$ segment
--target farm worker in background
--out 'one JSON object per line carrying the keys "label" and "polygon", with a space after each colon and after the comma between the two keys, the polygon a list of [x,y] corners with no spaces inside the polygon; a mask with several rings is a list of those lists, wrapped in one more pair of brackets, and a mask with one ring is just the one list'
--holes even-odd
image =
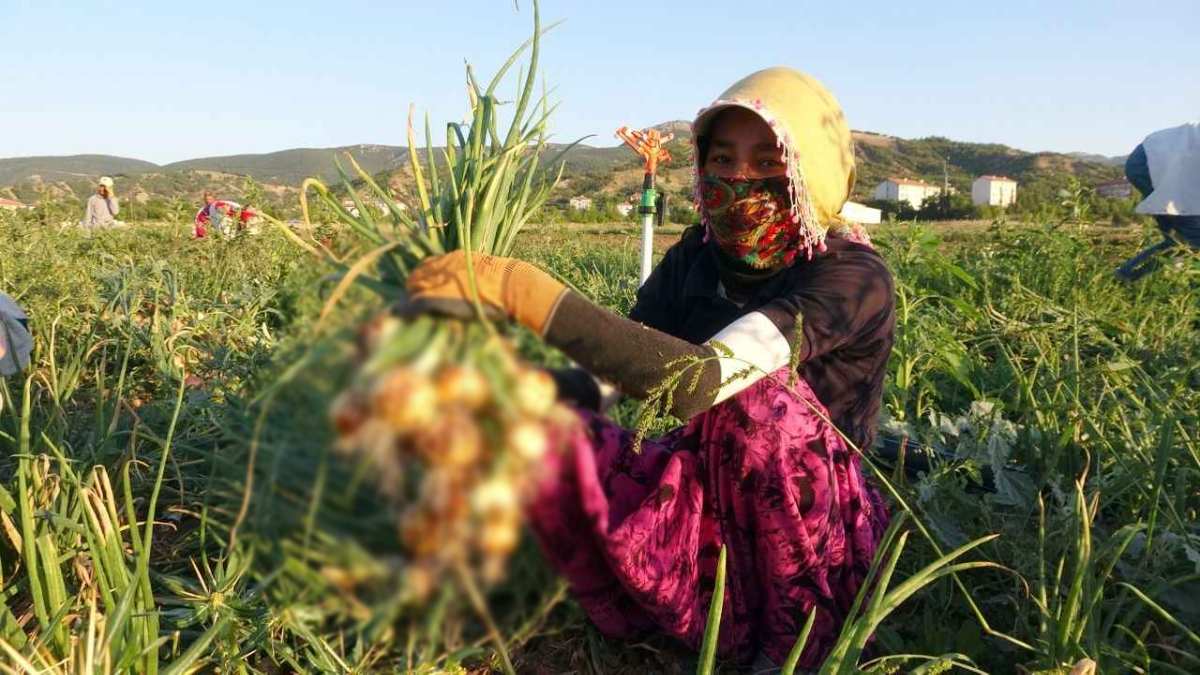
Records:
{"label": "farm worker in background", "polygon": [[113,179],[107,176],[103,176],[99,179],[96,189],[96,193],[87,200],[86,213],[82,225],[87,228],[106,227],[125,224],[115,219],[119,212],[119,204],[114,192],[114,186]]}
{"label": "farm worker in background", "polygon": [[232,226],[235,221],[238,232],[245,229],[251,218],[259,214],[251,207],[244,207],[233,201],[216,199],[213,192],[206,190],[203,194],[204,204],[197,213],[194,220],[194,237],[199,238],[204,238],[211,227],[216,233],[226,237],[233,234]]}
{"label": "farm worker in background", "polygon": [[[704,630],[719,549],[728,548],[727,587],[720,637],[722,652],[746,660],[782,662],[814,608],[817,618],[800,664],[817,666],[833,645],[871,563],[888,519],[883,502],[863,476],[858,449],[871,447],[881,406],[883,380],[894,337],[893,281],[890,272],[860,231],[853,233],[837,219],[855,180],[854,155],[849,127],[835,98],[818,81],[789,68],[772,68],[744,77],[699,114],[693,124],[701,221],[672,246],[641,289],[628,319],[601,308],[527,262],[474,254],[479,298],[556,346],[595,377],[633,397],[646,398],[687,360],[692,366],[674,385],[670,411],[687,425],[634,450],[633,434],[593,410],[600,393],[592,377],[557,375],[561,393],[574,402],[581,422],[562,453],[547,456],[547,479],[528,509],[534,531],[553,567],[568,579],[576,597],[602,633],[625,638],[656,630],[698,647]],[[469,291],[466,265],[460,251],[424,261],[409,278],[410,311],[462,313]]]}
{"label": "farm worker in background", "polygon": [[1130,155],[1125,166],[1126,177],[1145,198],[1136,208],[1136,212],[1153,215],[1165,237],[1164,241],[1143,251],[1120,267],[1117,273],[1119,278],[1130,281],[1138,279],[1154,268],[1153,256],[1176,245],[1180,240],[1194,248],[1200,248],[1200,122],[1194,122],[1158,131],[1145,138]]}
{"label": "farm worker in background", "polygon": [[215,226],[219,229],[223,221],[223,215],[215,206],[216,200],[212,191],[205,190],[202,197],[204,204],[194,218],[194,234],[195,238],[202,238],[206,236],[209,228]]}
{"label": "farm worker in background", "polygon": [[5,377],[15,375],[28,365],[32,346],[32,338],[28,328],[28,318],[24,311],[6,294],[0,293],[0,376]]}

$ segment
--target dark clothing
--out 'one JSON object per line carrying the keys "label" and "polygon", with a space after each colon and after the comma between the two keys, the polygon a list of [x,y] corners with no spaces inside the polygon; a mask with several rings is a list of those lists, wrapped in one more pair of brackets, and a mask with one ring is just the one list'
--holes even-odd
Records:
{"label": "dark clothing", "polygon": [[1147,156],[1143,145],[1139,144],[1127,158],[1124,169],[1127,180],[1141,193],[1143,197],[1147,196],[1154,190],[1149,169]]}
{"label": "dark clothing", "polygon": [[[767,279],[749,284],[723,276],[715,245],[704,241],[702,228],[691,227],[667,253],[641,289],[628,320],[568,291],[549,323],[545,337],[592,374],[617,386],[623,393],[642,399],[673,374],[670,365],[688,357],[704,360],[694,381],[689,373],[672,390],[670,411],[685,420],[712,407],[723,380],[714,349],[704,343],[746,314],[758,312],[767,317],[799,355],[798,374],[808,382],[840,430],[862,449],[872,444],[881,404],[883,379],[894,338],[894,288],[891,276],[879,255],[869,247],[838,238],[827,239],[828,250],[810,260],[802,259]],[[563,397],[589,407],[599,398],[593,383],[567,371],[554,374]]]}
{"label": "dark clothing", "polygon": [[894,337],[894,289],[891,275],[879,255],[869,247],[837,238],[827,239],[827,251],[808,260],[801,258],[782,272],[753,285],[729,288],[724,295],[747,298],[741,307],[717,292],[723,284],[715,245],[704,241],[702,227],[690,227],[667,253],[640,291],[629,318],[694,344],[702,344],[737,319],[756,310],[765,314],[794,345],[801,338],[799,373],[829,410],[835,424],[860,447],[870,447],[881,406],[883,380]]}
{"label": "dark clothing", "polygon": [[[632,639],[652,630],[679,638],[695,648],[702,638],[719,550],[727,550],[725,611],[720,632],[722,654],[748,661],[756,651],[779,663],[787,656],[806,617],[816,617],[800,664],[817,668],[834,645],[869,570],[889,520],[884,503],[862,476],[861,460],[830,422],[861,447],[867,447],[876,424],[894,322],[892,277],[871,248],[837,239],[828,241],[828,251],[760,280],[730,279],[699,228],[692,228],[668,252],[639,293],[629,320],[568,292],[550,320],[545,337],[589,371],[639,398],[674,374],[670,363],[688,356],[702,356],[699,386],[688,392],[689,374],[673,390],[673,412],[690,421],[659,439],[642,439],[603,416],[579,412],[582,424],[566,428],[565,451],[546,455],[545,477],[529,507],[531,525],[552,567],[569,580],[575,598],[604,635]],[[716,349],[707,342],[716,334],[735,356],[770,355],[752,362],[770,374],[733,393],[724,390]],[[788,342],[799,351],[801,378],[789,381]],[[570,378],[560,373],[559,382],[571,388]]]}

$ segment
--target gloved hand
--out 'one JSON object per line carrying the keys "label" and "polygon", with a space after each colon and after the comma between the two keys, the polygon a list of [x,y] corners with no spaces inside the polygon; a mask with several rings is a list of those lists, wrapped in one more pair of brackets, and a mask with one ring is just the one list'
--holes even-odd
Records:
{"label": "gloved hand", "polygon": [[[555,309],[567,291],[564,285],[532,264],[516,259],[473,253],[472,258],[479,301],[486,307],[499,312],[543,336]],[[461,250],[450,253],[424,260],[410,275],[407,281],[411,307],[421,311],[432,311],[453,316],[469,316],[474,314],[465,254]]]}

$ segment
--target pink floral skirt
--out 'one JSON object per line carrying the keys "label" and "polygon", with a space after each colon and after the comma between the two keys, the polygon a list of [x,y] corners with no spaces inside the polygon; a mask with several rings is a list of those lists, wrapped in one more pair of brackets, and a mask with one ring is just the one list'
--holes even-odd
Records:
{"label": "pink floral skirt", "polygon": [[802,378],[789,389],[786,368],[691,420],[686,426],[656,440],[646,440],[638,453],[632,449],[633,433],[598,415],[584,412],[563,453],[549,459],[547,478],[529,507],[531,525],[551,566],[567,579],[577,600],[600,631],[611,637],[630,638],[652,632],[667,633],[697,648],[703,635],[720,546],[727,546],[727,576],[719,646],[721,655],[748,661],[760,650],[778,664],[786,657],[813,607],[817,608],[815,624],[801,661],[803,667],[817,666],[833,645],[869,567],[889,518],[878,494],[864,481],[859,458],[825,420],[829,415]]}

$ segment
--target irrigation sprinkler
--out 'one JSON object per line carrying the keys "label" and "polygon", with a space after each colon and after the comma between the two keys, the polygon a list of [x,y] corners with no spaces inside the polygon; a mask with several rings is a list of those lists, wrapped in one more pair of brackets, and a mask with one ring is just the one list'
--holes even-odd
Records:
{"label": "irrigation sprinkler", "polygon": [[616,135],[620,138],[644,160],[644,180],[638,212],[641,218],[642,230],[641,265],[639,283],[643,285],[651,272],[653,248],[653,231],[656,212],[657,192],[655,186],[655,178],[658,165],[670,161],[671,155],[662,145],[673,139],[674,135],[669,133],[664,135],[656,129],[649,129],[641,131],[632,131],[623,126],[616,131]]}

